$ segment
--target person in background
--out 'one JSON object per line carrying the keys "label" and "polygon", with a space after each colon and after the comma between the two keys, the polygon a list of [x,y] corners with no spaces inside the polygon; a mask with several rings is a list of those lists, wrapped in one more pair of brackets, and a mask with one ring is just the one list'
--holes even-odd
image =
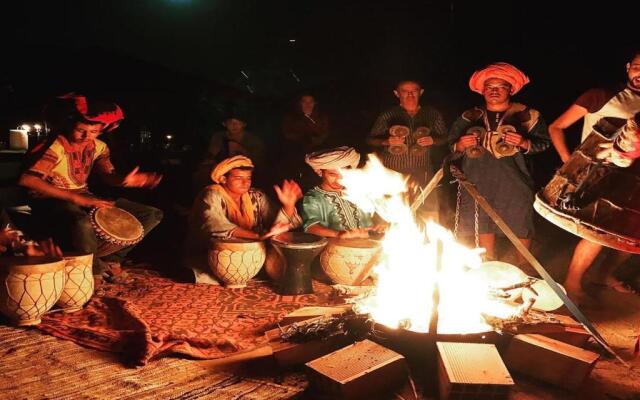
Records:
{"label": "person in background", "polygon": [[288,114],[284,117],[282,125],[282,134],[288,145],[293,149],[301,150],[305,153],[313,151],[326,142],[330,132],[329,127],[329,120],[326,114],[322,113],[318,108],[316,100],[314,96],[310,94],[303,94],[298,99],[294,112]]}
{"label": "person in background", "polygon": [[[400,104],[385,111],[378,116],[368,136],[367,143],[374,148],[386,168],[411,176],[412,183],[423,186],[432,178],[437,167],[433,162],[433,146],[446,144],[447,138],[447,132],[443,117],[439,111],[430,105],[422,105],[420,100],[425,91],[419,83],[412,80],[405,80],[399,82],[393,92]],[[439,217],[439,207],[438,196],[434,192],[427,200],[421,210],[424,217],[433,219],[437,221]],[[394,126],[403,126],[410,134],[404,138],[394,136],[390,130]],[[390,146],[403,145],[407,146],[406,151],[397,153],[391,152]],[[427,131],[427,136],[420,133]]]}
{"label": "person in background", "polygon": [[194,177],[196,189],[199,192],[203,186],[208,185],[210,171],[218,163],[230,157],[241,155],[249,158],[258,166],[264,166],[266,155],[265,146],[261,138],[245,129],[247,125],[246,118],[238,112],[230,112],[224,117],[223,122],[224,130],[216,132],[211,136],[204,159],[202,160]]}

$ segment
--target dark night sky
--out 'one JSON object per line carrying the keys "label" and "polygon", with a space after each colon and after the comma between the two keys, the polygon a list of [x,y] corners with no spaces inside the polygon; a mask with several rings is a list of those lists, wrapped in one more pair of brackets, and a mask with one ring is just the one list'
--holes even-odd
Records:
{"label": "dark night sky", "polygon": [[532,84],[523,91],[521,100],[530,102],[552,119],[588,86],[623,81],[627,53],[638,44],[637,9],[608,0],[587,9],[582,2],[396,1],[155,0],[95,1],[24,1],[17,5],[4,2],[2,13],[6,57],[0,68],[3,113],[27,114],[47,98],[68,90],[110,95],[141,113],[162,110],[162,105],[143,107],[135,104],[149,98],[188,101],[187,96],[242,97],[261,103],[282,102],[302,88],[310,88],[320,95],[327,109],[337,109],[364,119],[357,129],[365,129],[380,109],[394,103],[390,90],[396,80],[408,77],[420,79],[426,87],[426,100],[439,104],[450,119],[477,100],[467,89],[467,80],[472,71],[491,61],[501,60],[515,63],[531,77]]}

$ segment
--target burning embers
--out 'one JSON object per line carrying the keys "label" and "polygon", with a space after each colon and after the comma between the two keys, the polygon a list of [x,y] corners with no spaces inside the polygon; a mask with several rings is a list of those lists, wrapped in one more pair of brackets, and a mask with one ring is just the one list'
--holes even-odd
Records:
{"label": "burning embers", "polygon": [[[497,294],[495,289],[527,281],[527,276],[516,268],[503,263],[489,263],[482,265],[481,249],[469,249],[456,242],[451,232],[431,221],[417,221],[406,199],[407,186],[405,178],[399,173],[386,169],[376,157],[370,155],[367,165],[361,170],[341,170],[347,198],[366,211],[375,211],[390,224],[382,243],[382,254],[373,271],[375,276],[375,288],[370,294],[355,300],[354,309],[359,313],[369,314],[377,322],[393,328],[401,327],[418,332],[427,332],[432,309],[434,281],[438,284],[440,293],[438,333],[449,334],[456,333],[460,334],[484,332],[492,329],[484,317],[505,319],[517,314],[519,309]],[[436,273],[436,264],[441,261],[441,272]]]}

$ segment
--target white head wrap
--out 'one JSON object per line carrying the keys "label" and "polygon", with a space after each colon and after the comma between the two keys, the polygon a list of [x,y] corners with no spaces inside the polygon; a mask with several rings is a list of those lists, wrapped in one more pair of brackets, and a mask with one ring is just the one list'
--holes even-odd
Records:
{"label": "white head wrap", "polygon": [[343,146],[337,148],[315,152],[305,156],[305,161],[319,176],[321,170],[330,169],[338,169],[348,167],[356,168],[360,160],[360,155],[353,147]]}

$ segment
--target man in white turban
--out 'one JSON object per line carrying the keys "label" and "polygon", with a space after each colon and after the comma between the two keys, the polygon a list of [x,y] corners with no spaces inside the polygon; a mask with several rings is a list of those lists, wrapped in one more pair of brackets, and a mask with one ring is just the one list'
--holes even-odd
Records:
{"label": "man in white turban", "polygon": [[350,147],[343,146],[334,149],[308,154],[305,158],[306,163],[322,178],[321,184],[308,191],[303,198],[302,210],[303,226],[305,231],[327,237],[350,238],[369,238],[369,231],[373,229],[373,223],[371,215],[363,211],[354,204],[343,197],[342,192],[344,188],[340,182],[341,176],[340,169],[356,168],[360,159],[360,154]]}

